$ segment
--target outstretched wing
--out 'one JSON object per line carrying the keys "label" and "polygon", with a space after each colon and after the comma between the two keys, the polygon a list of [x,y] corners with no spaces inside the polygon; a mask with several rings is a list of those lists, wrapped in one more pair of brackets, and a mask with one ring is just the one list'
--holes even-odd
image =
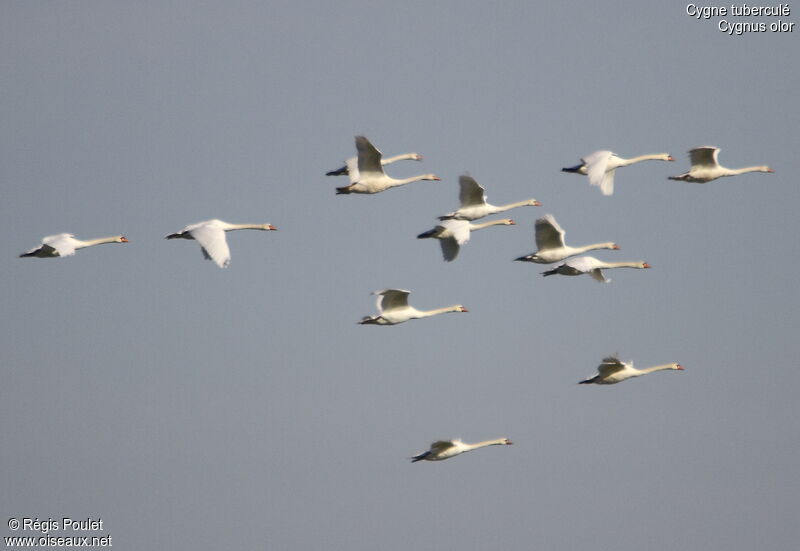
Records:
{"label": "outstretched wing", "polygon": [[720,149],[712,146],[703,146],[691,149],[689,152],[691,167],[699,166],[706,167],[714,167],[719,165],[717,159]]}
{"label": "outstretched wing", "polygon": [[[43,245],[43,249],[47,246],[57,252],[59,256],[69,256],[75,254],[75,249],[74,234],[63,233],[45,237],[42,241]],[[49,251],[47,251],[48,254],[53,254]]]}
{"label": "outstretched wing", "polygon": [[598,374],[604,378],[612,374],[620,371],[625,369],[625,364],[618,359],[618,358],[614,356],[610,356],[603,359],[601,364],[598,367]]}
{"label": "outstretched wing", "polygon": [[482,205],[486,203],[485,189],[477,183],[475,179],[466,174],[459,177],[459,184],[460,188],[459,197],[461,208]]}
{"label": "outstretched wing", "polygon": [[382,155],[380,151],[372,145],[370,141],[365,136],[356,136],[355,141],[358,154],[358,169],[361,174],[370,173],[378,173],[383,174],[381,159]]}
{"label": "outstretched wing", "polygon": [[399,289],[384,289],[386,290],[376,291],[374,294],[378,295],[377,303],[377,307],[379,314],[389,310],[408,307],[408,298],[410,291]]}
{"label": "outstretched wing", "polygon": [[213,261],[221,268],[226,268],[230,262],[231,257],[224,230],[220,228],[207,225],[200,225],[188,230],[194,239],[200,244],[204,257]]}
{"label": "outstretched wing", "polygon": [[543,218],[537,219],[535,223],[535,237],[537,246],[540,251],[564,247],[564,237],[565,233],[552,215],[546,214]]}
{"label": "outstretched wing", "polygon": [[449,262],[454,260],[457,256],[459,252],[460,247],[456,239],[450,237],[448,238],[440,239],[440,245],[444,260]]}
{"label": "outstretched wing", "polygon": [[609,160],[613,154],[611,151],[602,150],[593,153],[582,159],[587,168],[587,174],[590,184],[602,188]]}

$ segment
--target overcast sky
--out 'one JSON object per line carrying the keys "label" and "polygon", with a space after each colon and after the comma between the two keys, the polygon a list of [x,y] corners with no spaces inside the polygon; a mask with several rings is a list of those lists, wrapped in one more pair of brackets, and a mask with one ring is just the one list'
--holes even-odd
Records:
{"label": "overcast sky", "polygon": [[[105,530],[54,535],[112,535],[114,549],[318,549],[794,550],[799,539],[800,473],[798,243],[798,31],[728,34],[719,30],[720,16],[698,21],[678,2],[100,2],[6,2],[0,3],[0,182],[1,363],[0,408],[0,508],[3,536],[41,534],[7,529],[7,518],[103,518]],[[541,277],[546,266],[511,261],[534,250],[533,221],[548,212],[558,218],[571,245],[615,240],[622,250],[595,252],[598,259],[648,261],[652,270],[612,270],[609,285],[582,277]],[[516,224],[476,232],[454,263],[443,263],[437,242],[415,239],[458,205],[458,175],[469,171],[496,205],[535,197],[544,205],[509,211]],[[347,179],[324,176],[355,152],[353,136],[364,134],[387,155],[420,152],[424,162],[403,161],[386,169],[395,178],[433,172],[442,178],[370,196],[334,196]],[[203,258],[196,243],[163,237],[208,218],[274,224],[280,231],[228,233],[232,262],[225,271]],[[389,287],[410,289],[412,305],[425,309],[463,303],[470,311],[388,327],[360,326],[355,321],[376,311],[371,291]],[[581,176],[559,172],[600,148],[626,156],[671,152],[676,163],[652,161],[617,170],[615,195],[605,198]],[[689,169],[686,150],[699,145],[718,145],[724,166],[770,165],[775,174],[748,174],[701,185],[666,180]],[[686,367],[611,386],[576,385],[614,352],[641,367],[678,361]],[[48,235],[62,232],[85,239],[124,233],[129,244],[92,247],[65,259],[15,258]],[[515,442],[436,463],[407,460],[437,439],[459,437],[469,442],[508,436]],[[794,10],[789,17],[725,18],[730,22],[799,22]]]}

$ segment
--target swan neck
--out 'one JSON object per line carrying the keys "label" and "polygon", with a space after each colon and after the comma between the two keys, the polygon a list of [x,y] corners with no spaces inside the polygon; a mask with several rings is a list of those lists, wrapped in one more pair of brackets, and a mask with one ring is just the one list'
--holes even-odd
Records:
{"label": "swan neck", "polygon": [[402,160],[411,160],[417,158],[417,154],[413,153],[406,153],[383,159],[382,160],[382,164],[390,164]]}
{"label": "swan neck", "polygon": [[440,314],[460,311],[458,306],[450,306],[446,307],[437,309],[423,311],[419,311],[419,317],[428,317]]}
{"label": "swan neck", "polygon": [[672,369],[674,366],[674,364],[665,364],[663,365],[659,365],[639,370],[639,374],[642,375],[658,371]]}
{"label": "swan neck", "polygon": [[610,262],[604,263],[603,268],[625,268],[623,267],[632,268],[642,268],[642,263],[640,262],[623,261],[619,262]]}
{"label": "swan neck", "polygon": [[664,156],[661,154],[646,154],[642,155],[628,159],[621,159],[622,164],[619,166],[626,166],[640,162],[648,160],[661,160]]}
{"label": "swan neck", "polygon": [[615,247],[615,243],[611,242],[605,242],[603,243],[599,243],[577,247],[574,247],[573,250],[578,252],[574,252],[573,254],[581,254],[592,250],[603,249],[612,249]]}
{"label": "swan neck", "polygon": [[106,237],[100,238],[81,241],[75,248],[78,249],[101,244],[118,242],[120,236],[112,236],[110,237]]}
{"label": "swan neck", "polygon": [[764,166],[749,166],[751,167],[746,167],[735,169],[727,169],[730,175],[735,175],[752,172],[768,172],[768,167]]}
{"label": "swan neck", "polygon": [[267,229],[269,225],[267,224],[250,224],[247,223],[243,224],[228,224],[224,231],[240,230],[245,229]]}
{"label": "swan neck", "polygon": [[476,224],[470,224],[470,230],[472,231],[496,225],[505,225],[507,221],[502,219],[500,220],[493,220]]}
{"label": "swan neck", "polygon": [[504,445],[506,442],[504,438],[499,438],[501,439],[496,439],[479,442],[472,444],[465,445],[471,450],[489,446],[494,445]]}

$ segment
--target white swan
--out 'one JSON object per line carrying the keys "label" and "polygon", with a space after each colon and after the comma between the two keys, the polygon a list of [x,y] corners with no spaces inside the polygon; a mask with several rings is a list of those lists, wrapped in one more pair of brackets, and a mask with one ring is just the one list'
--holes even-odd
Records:
{"label": "white swan", "polygon": [[459,179],[460,193],[459,191],[460,208],[457,210],[439,217],[439,220],[457,219],[464,220],[475,220],[493,214],[506,211],[515,208],[523,206],[541,206],[540,202],[534,199],[530,199],[523,201],[497,206],[487,203],[486,199],[485,190],[475,179],[468,175],[461,175]]}
{"label": "white swan", "polygon": [[609,196],[613,194],[615,169],[648,160],[675,161],[673,157],[667,153],[643,155],[628,159],[622,158],[610,151],[602,150],[593,153],[581,159],[581,164],[571,167],[562,168],[562,171],[587,175],[591,185],[599,186],[603,195]]}
{"label": "white swan", "polygon": [[472,450],[494,445],[511,445],[514,443],[507,438],[501,438],[470,444],[465,443],[458,439],[437,441],[432,443],[429,450],[416,455],[410,458],[412,462],[424,460],[429,461],[437,461],[450,458]]}
{"label": "white swan", "polygon": [[461,304],[433,310],[421,311],[408,305],[408,298],[410,291],[399,289],[386,289],[373,292],[372,295],[378,295],[377,304],[378,315],[363,317],[358,324],[394,325],[413,319],[418,319],[451,312],[469,312]]}
{"label": "white swan", "polygon": [[456,258],[462,245],[469,241],[471,231],[473,231],[492,226],[499,225],[515,225],[514,221],[510,219],[502,219],[473,224],[466,220],[459,220],[452,219],[445,220],[432,229],[422,233],[417,236],[419,239],[428,238],[434,238],[439,240],[444,260],[451,261]]}
{"label": "white swan", "polygon": [[689,171],[677,176],[670,176],[668,179],[696,183],[706,183],[721,177],[731,176],[751,172],[756,172],[773,173],[774,171],[767,166],[754,166],[735,169],[730,169],[719,165],[718,160],[719,148],[711,146],[704,146],[691,149],[689,152],[691,167]]}
{"label": "white swan", "polygon": [[226,239],[225,232],[234,230],[249,229],[269,231],[278,229],[270,224],[231,224],[217,219],[213,219],[186,226],[179,232],[167,235],[165,239],[172,239],[179,238],[196,240],[200,245],[205,258],[213,261],[221,268],[225,268],[229,265],[231,257],[229,248]]}
{"label": "white swan", "polygon": [[[357,157],[351,157],[346,160],[344,166],[332,171],[327,172],[325,176],[342,176],[347,175],[351,177],[351,182],[358,181],[358,174]],[[381,165],[384,166],[402,160],[409,160],[422,161],[423,159],[422,155],[415,153],[407,153],[398,155],[385,159],[381,159]]]}
{"label": "white swan", "polygon": [[358,152],[357,173],[357,179],[354,179],[354,175],[350,173],[351,185],[336,188],[336,194],[348,194],[352,193],[371,194],[381,192],[391,188],[422,180],[432,180],[437,181],[441,179],[433,174],[428,174],[402,179],[395,179],[388,176],[384,173],[381,162],[382,154],[369,141],[366,137],[356,136],[355,141]]}
{"label": "white swan", "polygon": [[639,370],[633,367],[633,362],[623,363],[616,357],[610,356],[603,359],[601,364],[598,367],[598,374],[594,376],[579,382],[579,384],[614,384],[635,377],[662,370],[684,370],[684,367],[677,363],[672,363],[661,365]]}
{"label": "white swan", "polygon": [[604,262],[589,256],[583,256],[568,260],[554,269],[542,272],[542,275],[547,276],[556,274],[574,276],[584,274],[588,274],[597,281],[606,283],[610,282],[610,279],[606,279],[601,270],[604,269],[628,267],[629,268],[646,269],[652,267],[646,262]]}
{"label": "white swan", "polygon": [[546,214],[543,218],[537,219],[535,223],[535,237],[538,251],[528,255],[516,258],[515,260],[546,264],[557,262],[578,254],[597,249],[609,249],[618,250],[619,246],[612,242],[599,243],[577,247],[566,246],[564,239],[565,232],[551,214]]}
{"label": "white swan", "polygon": [[123,236],[116,236],[93,239],[84,241],[76,239],[74,234],[64,233],[43,237],[41,245],[19,255],[20,258],[25,257],[35,257],[42,258],[61,257],[74,255],[76,250],[96,245],[108,243],[127,243],[128,239]]}

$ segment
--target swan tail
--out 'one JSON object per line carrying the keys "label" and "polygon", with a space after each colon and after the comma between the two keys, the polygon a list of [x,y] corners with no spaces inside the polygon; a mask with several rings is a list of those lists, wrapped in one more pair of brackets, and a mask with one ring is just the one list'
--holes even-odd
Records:
{"label": "swan tail", "polygon": [[579,384],[588,384],[595,383],[598,378],[598,376],[596,376],[585,380],[579,381],[578,385]]}
{"label": "swan tail", "polygon": [[336,194],[349,194],[353,191],[351,186],[346,186],[344,187],[337,187],[336,190]]}
{"label": "swan tail", "polygon": [[432,454],[431,453],[430,451],[425,451],[427,452],[422,453],[411,458],[411,462],[417,462],[425,459]]}
{"label": "swan tail", "polygon": [[542,272],[541,272],[544,277],[551,276],[549,275],[554,275],[558,273],[558,269],[556,268],[554,269],[549,270]]}
{"label": "swan tail", "polygon": [[327,172],[325,176],[339,176],[348,175],[349,173],[347,166],[344,166],[332,171]]}
{"label": "swan tail", "polygon": [[514,259],[514,261],[521,261],[534,262],[534,256],[536,255],[525,255],[527,256],[522,256]]}
{"label": "swan tail", "polygon": [[417,237],[418,239],[431,238],[435,236],[437,232],[437,230],[436,229],[432,229],[418,235]]}
{"label": "swan tail", "polygon": [[580,164],[572,167],[565,167],[561,169],[563,172],[574,173],[580,173],[581,168],[585,165],[581,164]]}
{"label": "swan tail", "polygon": [[167,235],[165,238],[168,239],[173,239],[186,237],[185,236],[183,232],[178,232],[180,233],[175,233]]}

